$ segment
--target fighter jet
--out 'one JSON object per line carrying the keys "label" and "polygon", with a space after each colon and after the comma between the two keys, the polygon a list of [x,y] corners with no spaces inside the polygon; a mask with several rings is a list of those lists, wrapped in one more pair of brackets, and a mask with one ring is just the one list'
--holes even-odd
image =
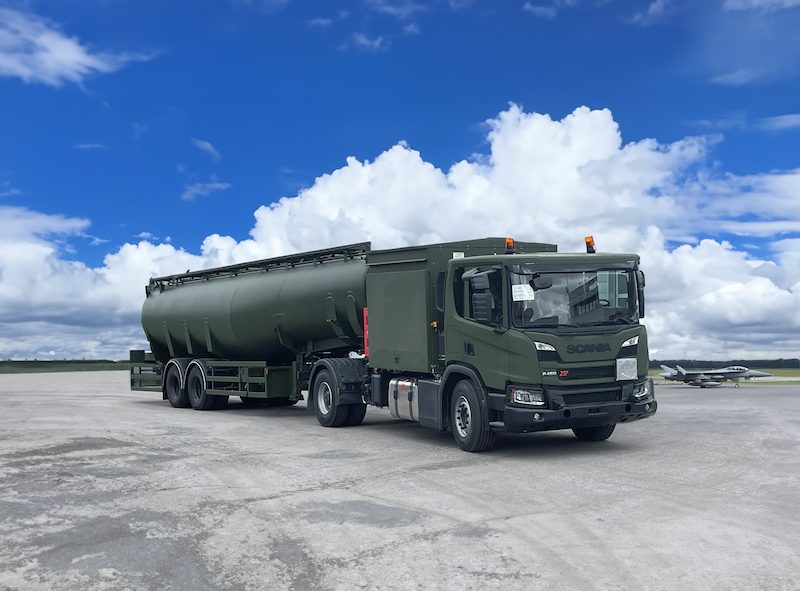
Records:
{"label": "fighter jet", "polygon": [[734,382],[735,387],[739,388],[739,381],[743,378],[748,382],[751,378],[771,376],[771,374],[755,370],[751,370],[743,366],[729,366],[724,368],[700,372],[696,371],[692,372],[687,371],[678,364],[675,369],[665,365],[660,366],[666,372],[660,375],[668,380],[683,382],[686,384],[703,388],[720,386],[724,381],[729,380]]}

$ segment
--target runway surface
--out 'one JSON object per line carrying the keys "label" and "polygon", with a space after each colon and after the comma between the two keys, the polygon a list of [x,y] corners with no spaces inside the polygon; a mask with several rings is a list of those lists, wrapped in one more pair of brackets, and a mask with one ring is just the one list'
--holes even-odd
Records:
{"label": "runway surface", "polygon": [[493,452],[472,455],[458,450],[450,436],[391,418],[386,411],[370,409],[361,427],[325,429],[303,407],[246,409],[233,398],[228,410],[207,412],[173,409],[156,394],[129,392],[125,372],[0,375],[0,589],[174,589],[179,590],[442,589],[800,589],[800,386],[758,384],[702,390],[673,384],[658,388],[659,411],[652,419],[619,426],[608,442],[584,444],[567,432],[501,437]]}

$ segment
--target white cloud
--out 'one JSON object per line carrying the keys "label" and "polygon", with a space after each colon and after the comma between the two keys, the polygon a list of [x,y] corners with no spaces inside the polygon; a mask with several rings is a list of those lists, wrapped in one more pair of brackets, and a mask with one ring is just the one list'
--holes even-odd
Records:
{"label": "white cloud", "polygon": [[[348,157],[345,166],[317,178],[310,188],[258,209],[249,238],[240,241],[228,236],[208,235],[196,255],[152,239],[122,246],[95,268],[63,258],[56,242],[85,232],[89,222],[6,207],[0,215],[0,357],[33,355],[38,351],[55,351],[57,356],[124,357],[126,347],[145,344],[136,327],[148,277],[370,239],[377,248],[495,235],[558,243],[560,251],[582,250],[582,236],[593,233],[601,251],[639,251],[648,277],[648,329],[654,357],[704,357],[797,356],[800,345],[800,169],[742,176],[716,172],[705,165],[714,142],[692,137],[664,145],[650,138],[625,144],[610,111],[581,108],[559,121],[512,106],[488,122],[489,154],[455,164],[443,171],[402,142],[367,162]],[[744,234],[743,243],[761,244],[774,260],[761,259],[723,240],[702,238],[719,230]]]}
{"label": "white cloud", "polygon": [[191,201],[198,197],[204,197],[216,192],[230,189],[233,185],[225,182],[221,182],[214,180],[207,182],[198,182],[186,184],[183,192],[181,198],[186,201]]}
{"label": "white cloud", "polygon": [[11,181],[0,181],[0,197],[9,197],[21,195],[22,191],[16,187],[12,185]]}
{"label": "white cloud", "polygon": [[788,114],[770,117],[761,119],[759,123],[759,128],[769,131],[781,131],[795,129],[800,129],[800,113],[791,113],[793,114]]}
{"label": "white cloud", "polygon": [[68,36],[61,32],[55,24],[30,12],[0,6],[0,76],[17,77],[26,82],[36,82],[58,87],[67,82],[81,84],[85,78],[95,74],[113,72],[134,61],[145,61],[153,56],[140,53],[93,52],[76,38]]}
{"label": "white cloud", "polygon": [[418,24],[414,22],[410,22],[403,27],[403,33],[410,35],[415,35],[421,33],[421,29]]}
{"label": "white cloud", "polygon": [[711,82],[721,85],[728,86],[741,86],[749,84],[756,81],[762,77],[762,73],[754,69],[740,69],[711,77]]}
{"label": "white cloud", "polygon": [[653,0],[644,11],[639,12],[634,15],[631,20],[635,24],[645,26],[653,24],[663,18],[671,7],[671,0]]}
{"label": "white cloud", "polygon": [[307,21],[307,25],[310,27],[323,29],[327,28],[331,26],[333,22],[333,20],[329,18],[317,17]]}
{"label": "white cloud", "polygon": [[541,18],[552,19],[557,15],[557,9],[552,5],[544,5],[534,4],[530,2],[526,2],[523,6],[523,10]]}
{"label": "white cloud", "polygon": [[352,45],[358,48],[366,50],[375,51],[385,50],[389,48],[389,44],[385,37],[381,36],[371,37],[362,33],[353,33],[351,37]]}
{"label": "white cloud", "polygon": [[402,20],[409,18],[417,13],[427,11],[428,7],[424,4],[411,0],[364,0],[367,7],[373,10],[393,17]]}
{"label": "white cloud", "polygon": [[82,150],[100,150],[107,149],[106,145],[99,143],[80,143],[73,146],[75,149]]}
{"label": "white cloud", "polygon": [[248,7],[257,8],[268,14],[279,12],[289,4],[290,0],[233,0],[234,3]]}
{"label": "white cloud", "polygon": [[191,142],[193,146],[202,151],[206,153],[212,157],[214,161],[218,161],[221,157],[220,153],[210,141],[195,138],[191,138]]}
{"label": "white cloud", "polygon": [[729,10],[755,10],[770,11],[790,8],[800,6],[800,0],[725,0],[724,7]]}

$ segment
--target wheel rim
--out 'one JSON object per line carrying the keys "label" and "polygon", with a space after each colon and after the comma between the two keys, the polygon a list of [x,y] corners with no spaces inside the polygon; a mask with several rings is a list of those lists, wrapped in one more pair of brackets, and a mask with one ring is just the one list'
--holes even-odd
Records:
{"label": "wheel rim", "polygon": [[329,384],[323,381],[318,388],[316,399],[318,408],[323,415],[327,415],[330,411],[332,405],[333,399],[332,391]]}
{"label": "wheel rim", "polygon": [[463,395],[457,399],[455,414],[455,424],[458,435],[463,438],[467,437],[469,433],[471,425],[471,409],[469,403]]}

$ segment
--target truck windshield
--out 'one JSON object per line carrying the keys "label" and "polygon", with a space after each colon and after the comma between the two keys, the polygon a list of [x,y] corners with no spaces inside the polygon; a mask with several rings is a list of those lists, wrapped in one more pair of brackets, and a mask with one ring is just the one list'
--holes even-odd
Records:
{"label": "truck windshield", "polygon": [[516,265],[509,268],[512,300],[512,322],[517,328],[553,327],[564,326],[579,327],[639,323],[636,282],[633,269],[622,269],[567,271],[541,271],[527,265]]}

